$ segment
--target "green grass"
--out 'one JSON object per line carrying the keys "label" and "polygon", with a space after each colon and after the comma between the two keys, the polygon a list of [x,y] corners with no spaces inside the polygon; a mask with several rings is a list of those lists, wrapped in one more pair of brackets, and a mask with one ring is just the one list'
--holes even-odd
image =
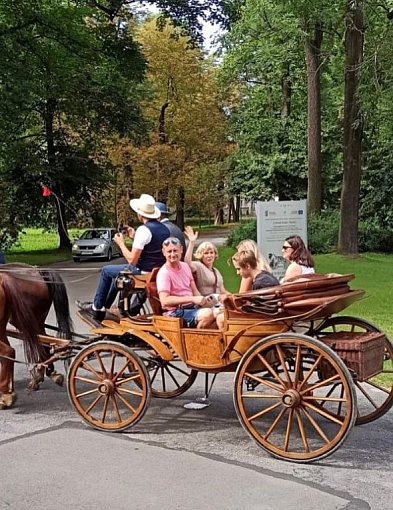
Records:
{"label": "green grass", "polygon": [[386,333],[389,338],[393,338],[392,304],[393,302],[393,255],[369,253],[357,258],[349,258],[333,254],[315,256],[317,272],[325,273],[334,272],[342,274],[354,273],[356,277],[350,284],[351,288],[356,289],[362,289],[366,291],[364,299],[352,305],[341,313],[341,315],[350,315],[359,317],[373,323]]}

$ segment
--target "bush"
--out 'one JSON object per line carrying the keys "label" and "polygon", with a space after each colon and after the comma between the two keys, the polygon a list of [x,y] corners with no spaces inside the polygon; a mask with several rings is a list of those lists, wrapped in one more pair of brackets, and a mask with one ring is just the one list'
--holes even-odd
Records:
{"label": "bush", "polygon": [[308,217],[308,246],[311,252],[321,254],[330,253],[335,251],[338,243],[339,221],[339,211],[324,211],[320,214],[310,214]]}
{"label": "bush", "polygon": [[229,235],[227,242],[228,246],[235,248],[242,241],[246,239],[252,239],[257,242],[257,223],[255,219],[243,224],[242,224],[233,229]]}
{"label": "bush", "polygon": [[[335,252],[338,244],[338,239],[340,219],[340,215],[339,211],[324,211],[320,214],[310,214],[308,218],[308,247],[313,254],[323,254]],[[359,253],[370,252],[393,253],[393,230],[381,227],[374,218],[367,221],[365,220],[359,222],[359,231],[358,235],[359,249]],[[256,219],[235,228],[230,234],[228,238],[228,245],[235,248],[238,243],[245,239],[250,239],[257,240],[257,232]]]}

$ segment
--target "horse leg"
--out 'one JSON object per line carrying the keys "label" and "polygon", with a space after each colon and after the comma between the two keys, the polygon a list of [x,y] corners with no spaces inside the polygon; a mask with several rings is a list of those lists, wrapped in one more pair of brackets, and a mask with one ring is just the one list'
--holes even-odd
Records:
{"label": "horse leg", "polygon": [[5,333],[5,329],[2,328],[2,334],[0,339],[0,410],[11,408],[16,399],[16,396],[14,392],[14,383],[13,379],[14,373],[14,362],[1,356],[6,356],[9,358],[15,358],[15,350],[10,345]]}

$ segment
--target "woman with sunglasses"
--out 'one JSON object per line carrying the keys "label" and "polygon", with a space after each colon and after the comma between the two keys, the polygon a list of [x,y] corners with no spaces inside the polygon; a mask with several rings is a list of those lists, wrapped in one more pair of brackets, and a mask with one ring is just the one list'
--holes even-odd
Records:
{"label": "woman with sunglasses", "polygon": [[[238,244],[236,248],[238,253],[245,251],[249,252],[249,251],[253,252],[257,262],[256,268],[261,272],[266,272],[271,274],[272,270],[269,264],[259,250],[257,244],[254,240],[250,239],[245,239]],[[239,293],[246,292],[252,290],[253,282],[253,278],[249,276],[242,276],[239,291]]]}
{"label": "woman with sunglasses", "polygon": [[289,261],[289,265],[283,278],[282,283],[305,274],[315,273],[314,266],[314,261],[312,255],[305,245],[302,239],[299,236],[295,235],[285,239],[282,249],[282,254],[283,258]]}
{"label": "woman with sunglasses", "polygon": [[191,226],[187,226],[184,233],[189,240],[184,260],[189,266],[195,279],[197,287],[200,293],[205,296],[215,295],[212,299],[217,304],[220,295],[227,295],[228,291],[225,289],[222,275],[214,266],[214,262],[218,257],[218,251],[212,242],[203,242],[199,245],[194,254],[195,261],[193,258],[193,252],[196,241],[198,237],[198,232],[195,232]]}

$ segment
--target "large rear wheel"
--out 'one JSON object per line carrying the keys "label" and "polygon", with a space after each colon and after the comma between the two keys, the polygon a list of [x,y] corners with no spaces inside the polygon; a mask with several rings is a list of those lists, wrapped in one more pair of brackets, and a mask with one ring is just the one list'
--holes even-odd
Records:
{"label": "large rear wheel", "polygon": [[137,423],[143,416],[149,403],[151,391],[150,382],[145,366],[137,354],[127,347],[117,343],[108,341],[102,341],[86,347],[79,352],[72,362],[68,374],[68,394],[71,402],[84,421],[97,429],[107,431],[121,431]]}
{"label": "large rear wheel", "polygon": [[274,456],[295,462],[312,462],[328,456],[341,446],[347,437],[354,423],[356,415],[356,395],[350,373],[338,356],[327,346],[318,340],[302,335],[287,333],[269,337],[258,342],[247,351],[239,363],[235,377],[234,400],[235,408],[240,421],[246,430],[260,446]]}
{"label": "large rear wheel", "polygon": [[[368,423],[375,420],[385,414],[393,406],[393,346],[389,339],[385,338],[383,368],[381,373],[362,382],[357,381],[355,376],[354,384],[356,388],[358,406],[357,411],[356,425]],[[355,317],[345,316],[338,316],[329,319],[324,322],[313,332],[313,336],[315,336],[323,341],[324,337],[334,333],[341,332],[361,333],[368,332],[381,332],[378,328],[372,324],[364,320]]]}

